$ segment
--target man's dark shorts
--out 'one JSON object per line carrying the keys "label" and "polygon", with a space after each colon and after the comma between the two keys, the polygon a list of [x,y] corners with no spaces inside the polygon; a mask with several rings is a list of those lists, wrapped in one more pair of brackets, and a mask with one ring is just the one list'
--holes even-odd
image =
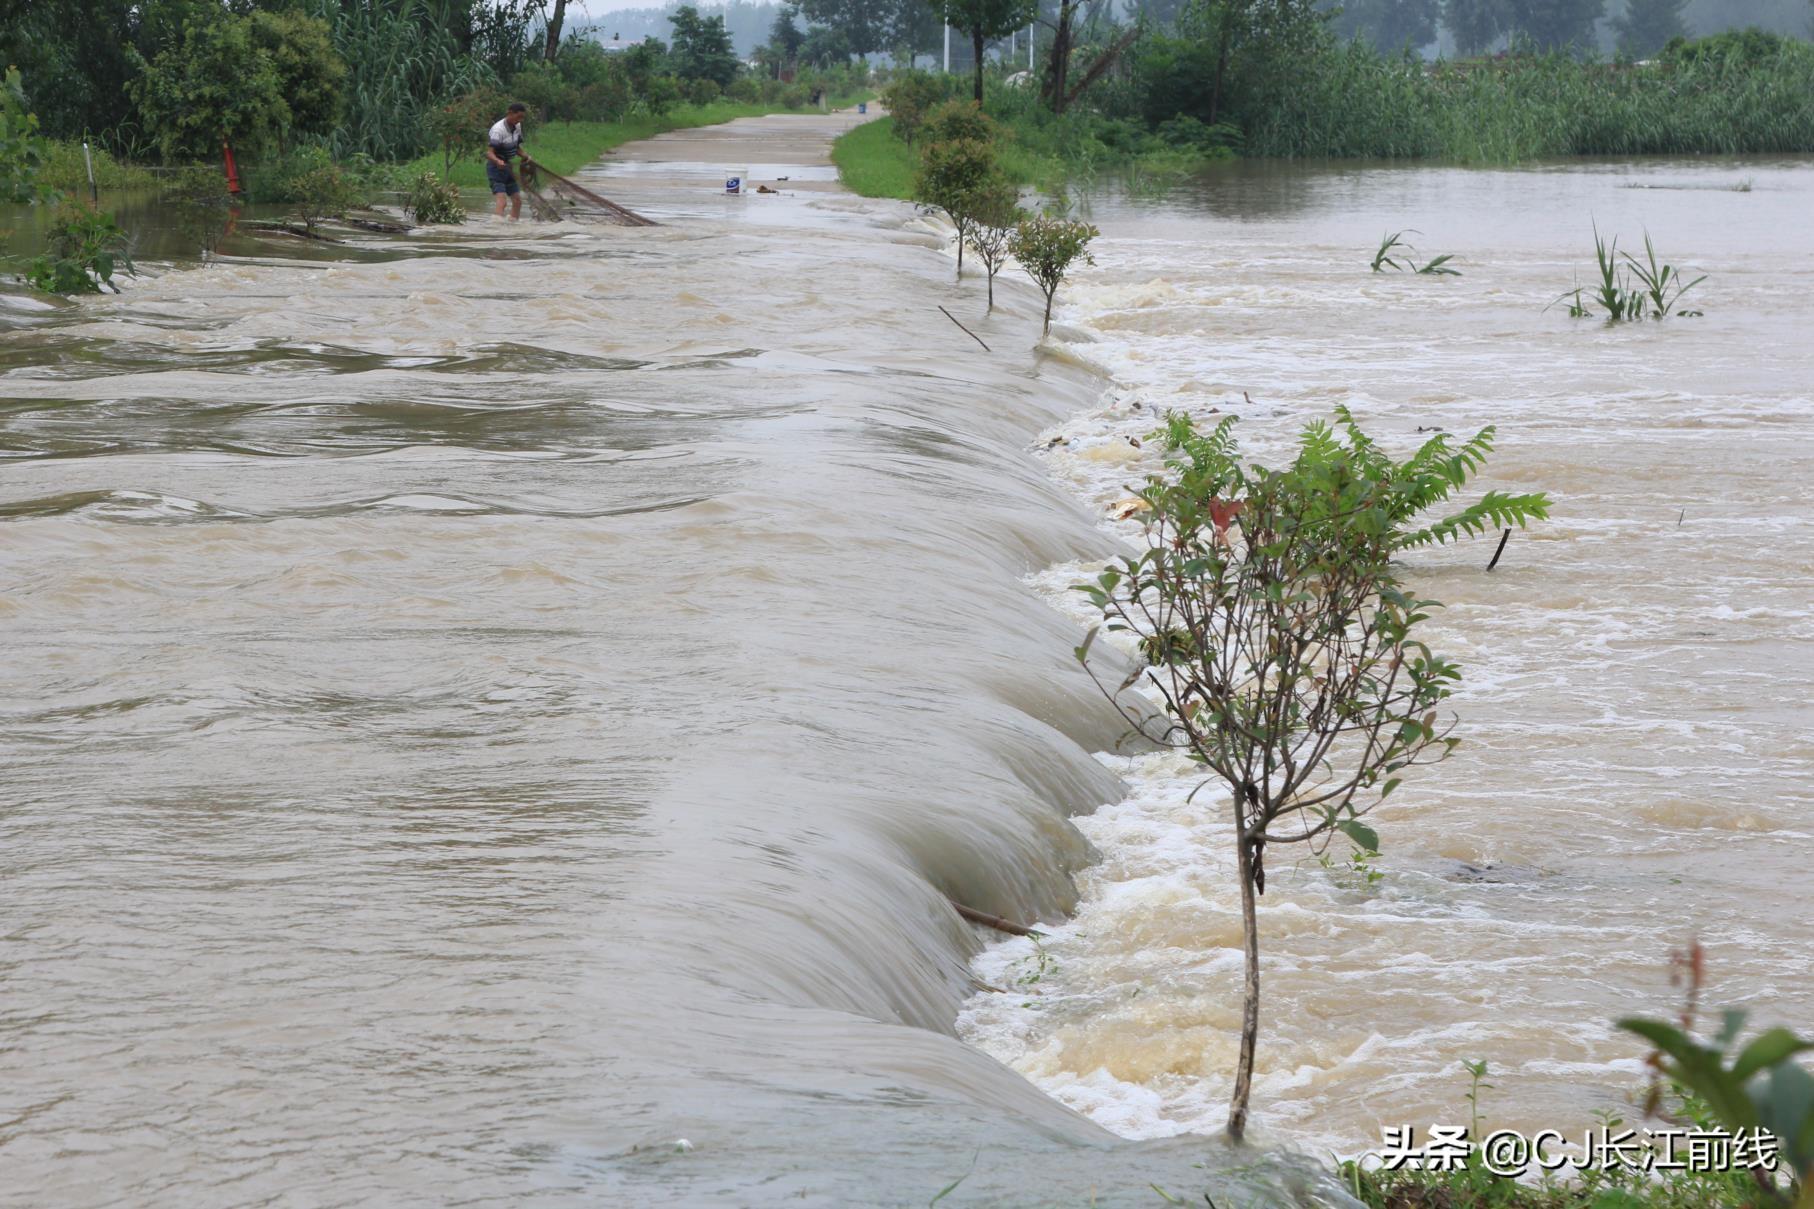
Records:
{"label": "man's dark shorts", "polygon": [[519,186],[513,174],[507,169],[502,169],[487,159],[485,167],[491,193],[515,196],[519,193]]}

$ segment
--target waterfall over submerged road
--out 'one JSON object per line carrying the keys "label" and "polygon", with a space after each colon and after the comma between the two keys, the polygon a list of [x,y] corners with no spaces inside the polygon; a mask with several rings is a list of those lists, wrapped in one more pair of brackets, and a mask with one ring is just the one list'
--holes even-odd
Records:
{"label": "waterfall over submerged road", "polygon": [[[1031,357],[1038,312],[1018,287],[990,319],[908,208],[838,195],[822,160],[839,114],[664,135],[581,181],[664,222],[651,230],[486,221],[324,250],[242,240],[206,268],[155,265],[123,295],[65,306],[0,292],[0,885],[0,1198],[34,1204],[307,1202],[917,1206],[972,1169],[944,1204],[1155,1204],[1153,1192],[1341,1203],[1301,1165],[1176,1133],[1220,1128],[1238,1008],[1237,929],[1223,823],[1175,763],[1115,752],[1122,728],[1074,665],[1079,599],[1063,590],[1116,547],[1106,506],[1158,462],[1149,434],[1166,408],[1240,414],[1244,446],[1265,458],[1340,403],[1393,448],[1496,423],[1500,448],[1482,485],[1551,492],[1557,511],[1485,574],[1490,541],[1412,555],[1414,581],[1446,604],[1437,644],[1463,664],[1462,752],[1410,781],[1379,818],[1384,879],[1371,889],[1311,862],[1269,876],[1256,1136],[1355,1153],[1386,1123],[1463,1123],[1461,1060],[1487,1059],[1495,1126],[1579,1130],[1639,1082],[1638,1047],[1610,1029],[1616,1015],[1673,1012],[1666,951],[1697,934],[1709,948],[1707,1004],[1802,1028],[1813,1018],[1813,765],[1814,393],[1807,160],[1583,165],[1514,171],[1237,165],[1155,200],[1095,200],[1099,265],[1071,287],[1052,357]],[[1590,268],[1592,224],[1712,277],[1692,296],[1705,317],[1613,329],[1542,308]],[[1466,274],[1440,281],[1366,271],[1380,233],[1409,226]],[[1043,960],[1019,941],[985,951],[946,901],[1056,923]],[[718,197],[726,166],[777,184],[779,196]],[[989,355],[936,310],[942,302],[990,343]]]}
{"label": "waterfall over submerged road", "polygon": [[[1116,778],[1090,756],[1116,739],[1115,719],[1070,663],[1074,629],[1021,582],[1041,567],[1104,555],[1113,541],[1028,452],[1034,432],[1094,404],[1102,381],[1059,358],[1033,363],[1037,317],[1024,290],[988,321],[907,209],[828,194],[822,149],[846,118],[774,118],[656,140],[590,185],[666,223],[648,230],[475,222],[330,250],[239,241],[202,269],[155,265],[123,295],[61,307],[0,293],[0,717],[0,885],[0,1196],[32,1204],[158,1203],[920,1205],[974,1166],[949,1203],[1150,1204],[1149,1182],[1287,1197],[1290,1164],[1246,1167],[1213,1141],[1123,1144],[952,1035],[977,940],[946,896],[1018,918],[1062,916],[1089,850],[1066,816],[1120,796]],[[779,196],[715,197],[724,158],[757,180],[796,175]],[[936,311],[950,304],[999,351],[990,357]]]}

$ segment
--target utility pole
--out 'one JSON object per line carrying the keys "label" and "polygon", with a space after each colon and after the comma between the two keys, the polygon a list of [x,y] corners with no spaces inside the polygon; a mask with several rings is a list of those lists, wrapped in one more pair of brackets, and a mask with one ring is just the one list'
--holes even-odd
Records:
{"label": "utility pole", "polygon": [[948,24],[943,27],[944,36],[943,59],[943,72],[948,75],[950,71],[950,58],[951,44],[950,35],[951,31]]}
{"label": "utility pole", "polygon": [[1035,71],[1035,25],[1030,23],[1029,27],[1028,48],[1028,70],[1030,74]]}

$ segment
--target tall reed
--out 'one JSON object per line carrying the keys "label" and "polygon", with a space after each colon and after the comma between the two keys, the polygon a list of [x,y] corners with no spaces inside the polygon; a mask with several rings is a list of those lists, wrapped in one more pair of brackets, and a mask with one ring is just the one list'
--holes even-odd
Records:
{"label": "tall reed", "polygon": [[335,47],[348,66],[342,120],[332,139],[338,154],[363,153],[377,159],[402,160],[420,153],[430,142],[424,119],[431,107],[451,95],[498,81],[494,69],[469,53],[474,32],[463,6],[444,0],[313,0],[312,12],[330,24]]}
{"label": "tall reed", "polygon": [[1575,155],[1802,153],[1814,151],[1814,47],[1788,39],[1768,54],[1749,58],[1719,55],[1643,65],[1579,61],[1564,55],[1518,55],[1505,60],[1427,65],[1409,58],[1384,56],[1357,44],[1319,48],[1299,69],[1266,84],[1248,99],[1240,116],[1246,154],[1270,157],[1442,158],[1464,163],[1507,163]]}

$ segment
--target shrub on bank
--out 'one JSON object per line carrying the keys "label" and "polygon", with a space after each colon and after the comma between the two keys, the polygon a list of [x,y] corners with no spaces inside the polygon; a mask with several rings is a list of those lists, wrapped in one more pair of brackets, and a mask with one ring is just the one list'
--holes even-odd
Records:
{"label": "shrub on bank", "polygon": [[953,96],[955,91],[954,78],[916,70],[897,72],[880,95],[893,120],[893,134],[911,146],[918,136],[922,122],[933,107]]}
{"label": "shrub on bank", "polygon": [[405,210],[418,225],[462,224],[466,218],[466,211],[457,186],[436,176],[432,171],[420,175],[413,184],[405,201]]}

